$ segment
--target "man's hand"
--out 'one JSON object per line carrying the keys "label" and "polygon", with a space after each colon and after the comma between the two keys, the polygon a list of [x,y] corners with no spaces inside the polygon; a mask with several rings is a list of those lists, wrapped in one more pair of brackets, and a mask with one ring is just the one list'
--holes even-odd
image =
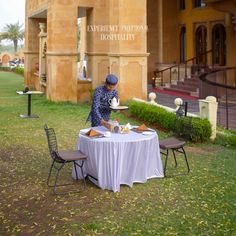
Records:
{"label": "man's hand", "polygon": [[101,121],[101,125],[105,127],[111,131],[111,124],[110,124],[106,121],[102,119]]}

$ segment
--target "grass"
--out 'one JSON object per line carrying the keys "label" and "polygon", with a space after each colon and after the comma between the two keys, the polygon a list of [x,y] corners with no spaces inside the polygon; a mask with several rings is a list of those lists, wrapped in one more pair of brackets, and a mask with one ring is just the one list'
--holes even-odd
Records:
{"label": "grass", "polygon": [[[75,148],[77,136],[80,129],[89,126],[85,122],[90,108],[89,104],[54,103],[47,101],[45,97],[40,95],[32,96],[32,112],[39,115],[39,119],[22,119],[18,116],[27,111],[27,98],[16,94],[17,90],[23,90],[23,78],[16,74],[5,72],[0,72],[0,207],[0,235],[236,235],[236,155],[235,150],[211,143],[199,144],[188,144],[187,149],[191,170],[190,175],[176,175],[180,172],[186,172],[186,168],[180,156],[179,161],[179,169],[174,169],[173,162],[168,163],[167,173],[172,177],[160,179],[153,179],[144,184],[134,184],[133,189],[123,185],[120,192],[116,193],[100,189],[91,183],[87,181],[87,190],[78,194],[74,194],[63,196],[54,196],[46,185],[45,181],[47,177],[51,161],[49,156],[43,127],[45,123],[55,128],[58,137],[59,147],[64,148]],[[120,113],[113,113],[114,118],[118,116],[122,123],[130,122],[139,125],[139,121],[127,117]],[[71,167],[67,167],[61,177],[70,181]],[[167,134],[158,131],[160,139]],[[78,187],[82,184],[78,183]]]}

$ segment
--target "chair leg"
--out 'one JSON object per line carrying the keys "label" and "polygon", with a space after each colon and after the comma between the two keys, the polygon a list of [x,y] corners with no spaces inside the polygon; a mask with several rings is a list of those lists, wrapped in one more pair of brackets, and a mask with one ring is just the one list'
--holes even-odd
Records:
{"label": "chair leg", "polygon": [[182,149],[185,159],[188,170],[188,174],[190,171],[189,163],[188,162],[186,153],[183,147],[182,148]]}
{"label": "chair leg", "polygon": [[54,165],[54,161],[55,163],[54,159],[53,161],[50,168],[49,174],[47,179],[47,183],[48,187],[52,187],[54,186],[49,184],[51,176],[52,169]]}
{"label": "chair leg", "polygon": [[177,161],[175,153],[175,150],[173,148],[172,151],[175,163],[175,167],[177,167]]}
{"label": "chair leg", "polygon": [[56,194],[60,194],[56,192],[56,187],[58,186],[57,183],[58,178],[60,170],[64,167],[65,163],[61,163],[63,164],[60,166],[61,167],[57,169],[57,172],[54,184],[53,192]]}
{"label": "chair leg", "polygon": [[166,173],[165,175],[166,171],[167,163],[168,159],[169,151],[167,148],[166,153],[166,157],[164,169],[164,176],[166,176]]}
{"label": "chair leg", "polygon": [[74,162],[75,170],[76,174],[76,178],[78,181],[78,176],[77,172],[76,165],[80,167],[83,179],[84,186],[84,190],[86,186],[85,175],[84,177],[83,167],[84,163],[83,159],[81,165],[76,162]]}
{"label": "chair leg", "polygon": [[[53,187],[53,190],[54,194],[59,195],[71,193],[77,193],[81,191],[82,190],[75,190],[64,192],[57,192],[58,187],[66,186],[70,185],[74,185],[72,183],[58,184],[57,184],[59,176],[59,173],[67,162],[61,163],[61,166],[58,168],[56,165],[55,168],[57,171],[54,182],[54,185],[50,185],[49,183],[51,175],[52,169],[54,166],[54,162],[53,162],[50,168],[50,170],[48,178],[47,183],[49,187]],[[82,174],[84,183],[84,190],[86,186],[86,183],[83,171],[83,166],[84,162],[83,160],[81,165],[80,165],[74,162],[73,161],[76,175],[76,180],[79,180],[78,175],[76,167],[77,164],[81,169]]]}

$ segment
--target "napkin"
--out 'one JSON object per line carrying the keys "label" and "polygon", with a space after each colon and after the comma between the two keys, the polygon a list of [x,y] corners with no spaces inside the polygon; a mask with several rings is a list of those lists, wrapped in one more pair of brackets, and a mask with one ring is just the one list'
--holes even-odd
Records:
{"label": "napkin", "polygon": [[137,126],[137,131],[148,131],[149,130],[147,126],[144,124],[140,125],[138,128]]}
{"label": "napkin", "polygon": [[91,129],[85,134],[90,137],[95,137],[100,135],[102,134],[93,129]]}
{"label": "napkin", "polygon": [[121,132],[122,134],[126,133],[130,133],[129,132],[131,128],[131,127],[130,123],[126,124],[125,126],[121,127]]}
{"label": "napkin", "polygon": [[130,124],[131,123],[127,123],[125,126],[125,129],[129,129],[130,130],[132,128]]}

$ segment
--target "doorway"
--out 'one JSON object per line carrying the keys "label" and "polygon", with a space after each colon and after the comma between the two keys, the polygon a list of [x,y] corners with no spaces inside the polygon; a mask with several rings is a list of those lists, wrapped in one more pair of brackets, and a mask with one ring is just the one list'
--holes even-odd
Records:
{"label": "doorway", "polygon": [[184,25],[182,28],[181,26],[180,37],[180,62],[183,63],[186,61],[186,28]]}
{"label": "doorway", "polygon": [[207,49],[207,28],[203,25],[202,25],[198,27],[196,31],[196,63],[199,64],[204,64],[204,66],[207,62],[207,57],[206,53]]}
{"label": "doorway", "polygon": [[212,60],[213,65],[216,64],[223,66],[226,64],[226,34],[225,27],[221,24],[217,24],[213,27],[212,32],[212,39],[213,55]]}

